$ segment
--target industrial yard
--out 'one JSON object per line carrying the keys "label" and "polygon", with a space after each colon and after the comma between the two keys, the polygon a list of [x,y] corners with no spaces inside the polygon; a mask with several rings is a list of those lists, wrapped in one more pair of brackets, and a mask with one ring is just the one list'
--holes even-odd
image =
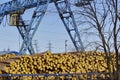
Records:
{"label": "industrial yard", "polygon": [[[90,76],[86,74],[87,75],[78,75],[76,76],[75,74],[82,73],[95,73],[93,72],[104,73],[98,76],[103,80],[107,80],[105,79],[109,76],[107,74],[109,70],[108,71],[107,60],[104,53],[100,52],[83,52],[85,53],[77,52],[65,53],[53,54],[49,52],[43,52],[45,53],[30,55],[26,55],[18,56],[14,54],[9,54],[1,55],[0,58],[0,65],[1,65],[0,69],[0,73],[3,74],[74,74],[74,75],[74,77],[70,76],[64,77],[66,76],[58,76],[59,80],[65,80],[65,78],[69,78],[71,80],[86,80],[91,77]],[[20,77],[21,78],[25,78],[25,80],[44,80],[45,76],[22,76],[24,77]],[[110,55],[111,58],[110,63],[110,69],[111,71],[116,70],[115,65],[115,55],[116,54],[112,53]],[[91,78],[95,80],[97,80],[98,74],[92,74]],[[55,80],[56,77],[54,76],[48,76],[47,79],[50,80]],[[19,79],[20,78],[19,77],[15,76],[11,78],[14,79]],[[79,79],[76,78],[79,76]],[[1,78],[2,80],[2,77]]]}
{"label": "industrial yard", "polygon": [[[0,25],[6,28],[8,28],[4,26],[15,26],[11,28],[17,29],[19,36],[15,32],[9,29],[3,36],[2,31],[7,30],[5,29],[0,31],[0,50],[4,49],[0,53],[0,80],[120,80],[120,0],[4,0],[0,0]],[[45,42],[49,41],[48,46],[45,46]],[[64,30],[60,27],[64,25]],[[48,23],[52,21],[53,19],[54,23]],[[17,36],[20,39],[13,38]],[[37,48],[40,46],[41,51]],[[9,32],[13,33],[13,35],[9,34]],[[11,42],[10,39],[15,39]],[[42,28],[38,29],[40,25]],[[49,34],[44,35],[45,32]],[[50,43],[53,42],[54,46]],[[8,47],[7,52],[5,49]],[[44,20],[43,17],[47,17]],[[46,39],[43,42],[42,39]],[[57,52],[51,52],[53,51],[59,51]],[[54,25],[56,27],[51,27]],[[42,29],[44,29],[42,34]],[[63,32],[66,30],[66,33]],[[60,34],[61,36],[56,35]],[[40,45],[37,44],[40,43]]]}

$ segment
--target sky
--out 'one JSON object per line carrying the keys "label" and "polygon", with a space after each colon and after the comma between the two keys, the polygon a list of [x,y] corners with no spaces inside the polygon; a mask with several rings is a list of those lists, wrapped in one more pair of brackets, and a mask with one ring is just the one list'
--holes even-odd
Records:
{"label": "sky", "polygon": [[[34,44],[34,40],[37,40],[38,46],[38,50],[39,52],[43,52],[48,50],[48,44],[50,41],[52,45],[51,50],[52,48],[52,52],[65,52],[65,40],[67,40],[67,50],[70,51],[73,49],[74,49],[73,43],[72,43],[66,30],[58,14],[54,5],[54,4],[51,3],[48,7],[47,11],[43,19],[42,20],[41,24],[40,24],[38,29],[34,37],[33,38],[33,42],[32,40],[33,44]],[[22,45],[22,40],[19,33],[18,32],[17,28],[14,26],[9,26],[9,17],[5,17],[1,25],[0,26],[0,51],[7,50],[8,48],[12,51],[19,51],[20,47],[21,43]],[[29,9],[31,10],[27,10],[23,16],[24,19],[26,20],[30,20],[31,15],[34,9]],[[0,4],[10,1],[11,0],[0,0]],[[32,46],[36,47],[34,45]]]}

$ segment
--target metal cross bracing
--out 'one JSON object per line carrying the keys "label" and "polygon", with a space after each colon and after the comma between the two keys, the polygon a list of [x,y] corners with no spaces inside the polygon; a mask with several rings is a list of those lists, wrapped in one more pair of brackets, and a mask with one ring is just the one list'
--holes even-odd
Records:
{"label": "metal cross bracing", "polygon": [[[30,45],[33,37],[37,29],[38,28],[41,21],[41,20],[45,14],[47,7],[50,1],[51,0],[45,0],[47,1],[43,0],[46,2],[42,4],[38,4],[35,11],[34,12],[32,18],[28,27],[27,27],[23,41],[23,43],[20,50],[20,53],[25,53],[28,48]],[[31,52],[31,54],[32,54],[32,53]]]}
{"label": "metal cross bracing", "polygon": [[[25,24],[22,18],[20,18],[20,24],[21,25],[17,26],[17,28],[23,40],[25,39],[25,35],[27,31],[27,28],[25,27],[29,26]],[[29,53],[31,54],[35,53],[35,52],[32,46],[32,44],[31,42],[28,48]],[[26,42],[25,45],[27,45]]]}
{"label": "metal cross bracing", "polygon": [[[0,23],[1,23],[5,15],[8,15],[14,13],[18,13],[20,17],[18,21],[19,21],[19,25],[16,25],[19,32],[20,33],[23,40],[23,42],[21,46],[20,53],[21,54],[25,53],[27,50],[27,48],[30,54],[31,54],[35,53],[31,43],[34,35],[37,30],[42,19],[45,14],[47,7],[49,3],[54,2],[55,5],[57,10],[58,10],[59,15],[64,24],[67,31],[77,51],[84,51],[84,49],[80,36],[76,23],[74,17],[73,13],[72,13],[70,5],[69,0],[14,0],[10,1],[6,3],[0,5]],[[24,11],[28,9],[32,9],[30,8],[36,8],[33,13],[32,18],[30,21],[30,22],[27,26],[25,23],[22,17],[22,14],[24,14]],[[18,12],[21,12],[22,10],[22,13],[20,13]]]}
{"label": "metal cross bracing", "polygon": [[59,13],[60,17],[63,22],[68,33],[77,51],[84,51],[84,49],[80,36],[76,23],[72,12],[70,6],[70,4],[68,0],[63,0],[57,1],[55,0],[54,2],[57,9]]}
{"label": "metal cross bracing", "polygon": [[0,5],[0,24],[1,22],[2,21],[4,16],[14,12],[18,12],[17,11],[30,9],[36,7],[38,6],[36,5],[41,5],[46,3],[46,1],[52,2],[52,0],[14,0],[1,4]]}
{"label": "metal cross bracing", "polygon": [[[20,22],[19,24],[21,25],[17,25],[17,28],[19,32],[20,33],[23,40],[23,42],[20,50],[20,54],[21,54],[25,53],[28,48],[29,53],[31,54],[35,53],[33,47],[32,48],[32,44],[31,42],[34,35],[41,21],[41,20],[43,17],[46,11],[47,7],[50,2],[50,0],[15,0],[8,2],[0,5],[0,11],[1,9],[0,14],[1,18],[0,20],[0,24],[2,20],[5,15],[13,13],[17,13],[15,12],[20,13],[18,12],[22,10],[26,11],[24,10],[29,9],[35,7],[36,7],[36,8],[32,16],[32,18],[29,24],[30,25],[26,25],[24,22],[24,19],[23,21],[21,14],[20,17],[19,23]],[[9,10],[8,8],[9,6]],[[2,11],[3,10],[5,11]]]}

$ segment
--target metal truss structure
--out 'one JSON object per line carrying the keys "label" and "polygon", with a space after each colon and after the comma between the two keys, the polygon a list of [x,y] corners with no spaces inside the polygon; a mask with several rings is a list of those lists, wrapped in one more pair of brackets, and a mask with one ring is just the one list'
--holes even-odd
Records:
{"label": "metal truss structure", "polygon": [[[46,11],[49,4],[53,2],[55,5],[61,19],[71,39],[77,51],[84,51],[83,43],[82,43],[80,35],[75,21],[73,13],[71,9],[69,0],[13,0],[8,2],[7,2],[3,4],[0,4],[0,23],[1,23],[5,15],[16,14],[17,14],[17,18],[16,19],[18,20],[15,26],[17,26],[17,28],[23,40],[23,42],[20,50],[20,54],[22,54],[26,52],[28,50],[30,54],[31,54],[35,53],[31,43],[34,35],[38,28],[42,19],[44,16]],[[22,17],[22,14],[24,14],[24,11],[28,9],[32,9],[30,8],[35,8],[34,13],[33,11],[32,17],[29,24],[26,25]]]}

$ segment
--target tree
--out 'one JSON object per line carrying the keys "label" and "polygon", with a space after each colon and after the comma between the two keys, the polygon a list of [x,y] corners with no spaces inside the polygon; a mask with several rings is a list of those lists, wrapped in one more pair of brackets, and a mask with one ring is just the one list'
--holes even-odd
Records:
{"label": "tree", "polygon": [[[92,3],[84,6],[81,6],[78,11],[75,11],[81,16],[85,18],[83,19],[79,18],[81,22],[83,22],[85,23],[81,26],[85,26],[84,25],[87,24],[87,27],[84,27],[84,29],[83,30],[88,34],[85,34],[90,36],[90,33],[93,33],[91,34],[92,38],[94,36],[98,37],[96,39],[89,41],[88,40],[89,44],[94,44],[96,47],[96,51],[101,50],[105,52],[107,61],[108,69],[110,74],[108,75],[111,75],[110,64],[111,59],[110,55],[109,57],[110,53],[115,52],[116,56],[116,80],[118,80],[119,75],[118,77],[119,63],[118,65],[119,54],[118,56],[120,49],[119,51],[120,45],[120,15],[119,11],[120,5],[120,1],[116,0],[94,0]],[[112,78],[111,76],[110,78]]]}
{"label": "tree", "polygon": [[118,73],[119,75],[119,70],[120,72],[119,67],[118,61],[119,57],[119,50],[120,44],[118,44],[119,42],[120,28],[120,8],[119,4],[120,6],[120,1],[118,0],[108,0],[107,3],[108,8],[110,13],[112,25],[113,25],[113,31],[112,29],[113,33],[113,36],[114,48],[116,55],[116,79],[119,80],[120,79]]}

